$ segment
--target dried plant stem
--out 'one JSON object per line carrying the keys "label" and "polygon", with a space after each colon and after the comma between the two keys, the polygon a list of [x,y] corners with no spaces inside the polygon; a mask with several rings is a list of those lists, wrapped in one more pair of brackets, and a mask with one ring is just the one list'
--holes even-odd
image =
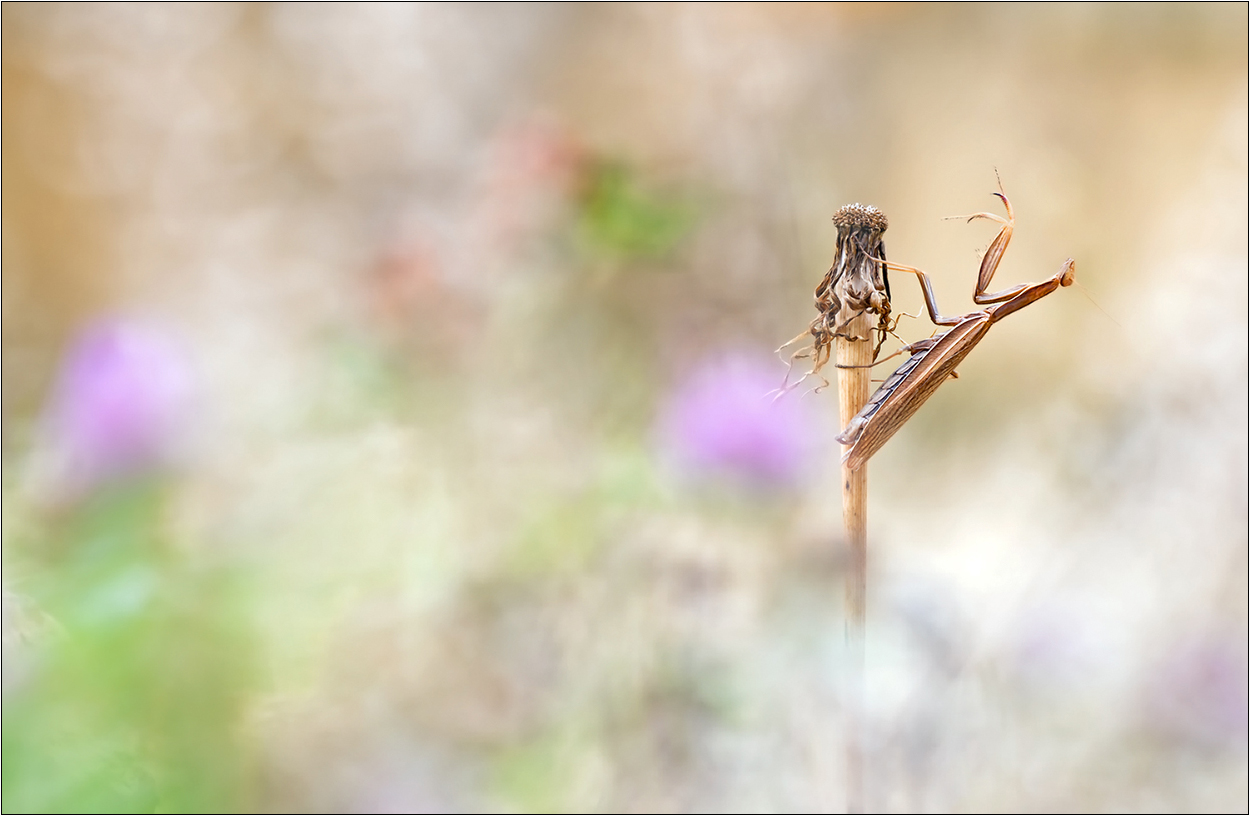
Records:
{"label": "dried plant stem", "polygon": [[[847,812],[865,813],[864,788],[864,719],[863,712],[867,545],[867,465],[852,472],[844,463],[842,467],[842,497],[847,559],[845,592],[846,688]],[[838,382],[840,425],[844,428],[869,398],[873,344],[870,339],[874,324],[871,316],[865,315],[851,322],[845,331],[846,337],[837,337],[836,359],[838,366],[859,366],[854,368],[838,368]]]}
{"label": "dried plant stem", "polygon": [[[812,343],[791,355],[791,363],[806,357],[812,361],[812,369],[792,385],[783,380],[781,395],[796,388],[810,377],[818,377],[828,385],[820,370],[833,358],[838,365],[840,428],[846,428],[870,397],[870,368],[881,342],[892,329],[883,237],[889,221],[879,209],[856,203],[842,206],[832,218],[839,231],[833,263],[813,294],[819,314],[807,331],[785,345],[783,349],[810,334]],[[847,803],[849,812],[863,812],[863,680],[867,538],[866,531],[866,469],[858,462],[856,471],[842,465],[844,522],[849,550],[846,592],[847,669],[846,673],[847,751]]]}

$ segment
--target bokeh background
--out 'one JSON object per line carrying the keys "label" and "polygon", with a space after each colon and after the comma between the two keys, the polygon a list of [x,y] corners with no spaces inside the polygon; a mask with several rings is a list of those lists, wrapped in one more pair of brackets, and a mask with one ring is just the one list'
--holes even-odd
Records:
{"label": "bokeh background", "polygon": [[[1247,807],[1247,10],[1245,4],[878,6],[4,5],[3,14],[3,272],[4,810],[799,811],[843,808],[842,583],[836,401],[832,391],[769,401],[786,368],[774,350],[813,318],[812,290],[832,260],[834,210],[857,200],[887,212],[889,257],[931,271],[944,312],[968,312],[978,259],[995,226],[942,218],[995,208],[996,170],[1017,210],[1017,232],[997,282],[1041,281],[1074,256],[1080,282],[1007,319],[870,465],[868,805],[900,811],[1235,811]],[[921,307],[915,284],[895,276],[895,309]],[[932,331],[924,317],[900,324],[907,341]]]}

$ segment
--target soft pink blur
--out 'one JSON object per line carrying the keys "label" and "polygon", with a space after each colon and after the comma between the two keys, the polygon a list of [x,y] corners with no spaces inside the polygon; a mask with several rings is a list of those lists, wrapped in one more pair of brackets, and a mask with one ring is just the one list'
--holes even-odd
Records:
{"label": "soft pink blur", "polygon": [[48,444],[52,455],[52,490],[63,499],[77,496],[106,481],[129,477],[170,464],[181,445],[191,407],[193,381],[190,364],[175,338],[157,328],[129,318],[107,317],[92,321],[73,339],[63,359],[47,415]]}

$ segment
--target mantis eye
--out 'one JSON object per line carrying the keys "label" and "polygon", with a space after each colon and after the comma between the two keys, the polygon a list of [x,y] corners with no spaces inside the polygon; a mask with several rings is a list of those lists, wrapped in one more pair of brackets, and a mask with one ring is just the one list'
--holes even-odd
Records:
{"label": "mantis eye", "polygon": [[1065,263],[1060,279],[1060,285],[1066,287],[1072,285],[1075,280],[1075,261],[1069,258]]}

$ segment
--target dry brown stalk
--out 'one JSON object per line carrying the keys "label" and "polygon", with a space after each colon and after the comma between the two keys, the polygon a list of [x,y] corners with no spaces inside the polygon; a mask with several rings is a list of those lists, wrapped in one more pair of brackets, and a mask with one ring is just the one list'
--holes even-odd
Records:
{"label": "dry brown stalk", "polygon": [[[813,341],[790,356],[790,370],[797,359],[812,359],[811,369],[795,383],[788,385],[789,369],[777,398],[797,387],[809,377],[818,376],[824,383],[816,391],[830,384],[820,372],[835,354],[839,377],[840,429],[862,409],[870,394],[870,370],[887,334],[893,333],[883,235],[889,224],[886,216],[874,207],[853,204],[842,207],[833,218],[838,231],[834,262],[814,292],[818,314],[806,331],[781,347],[778,352],[810,335]],[[842,491],[847,570],[845,591],[847,659],[846,686],[847,812],[864,812],[863,710],[864,635],[866,600],[867,532],[867,487],[865,466],[853,471],[844,465],[842,469]]]}
{"label": "dry brown stalk", "polygon": [[[834,219],[839,228],[838,259],[844,270],[832,285],[834,298],[842,308],[833,315],[836,338],[840,427],[844,427],[862,408],[871,393],[871,368],[886,334],[890,332],[888,286],[884,266],[877,259],[885,260],[882,235],[889,223],[877,209],[853,205],[842,208]],[[854,470],[842,465],[843,518],[847,551],[845,584],[846,686],[847,812],[865,812],[863,703],[867,549],[867,468]],[[877,330],[878,342],[873,344],[873,330]]]}

